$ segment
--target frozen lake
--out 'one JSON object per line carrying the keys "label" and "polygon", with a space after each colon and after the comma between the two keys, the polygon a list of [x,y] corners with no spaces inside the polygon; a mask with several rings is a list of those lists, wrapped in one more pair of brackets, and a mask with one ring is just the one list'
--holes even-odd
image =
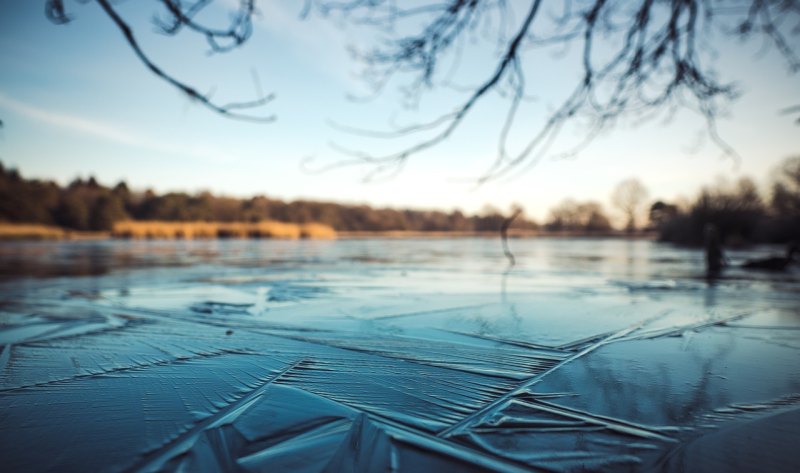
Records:
{"label": "frozen lake", "polygon": [[[642,240],[584,239],[510,240],[518,264],[509,270],[498,239],[362,240],[331,241],[226,240],[173,241],[0,242],[0,457],[3,471],[553,471],[800,471],[800,267],[781,273],[759,273],[731,267],[716,281],[705,280],[702,251],[681,249]],[[733,266],[749,257],[781,252],[779,248],[728,252]]]}

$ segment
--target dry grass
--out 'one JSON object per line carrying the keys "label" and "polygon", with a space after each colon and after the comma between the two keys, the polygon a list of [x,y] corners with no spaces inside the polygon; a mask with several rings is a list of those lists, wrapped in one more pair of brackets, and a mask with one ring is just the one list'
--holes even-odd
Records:
{"label": "dry grass", "polygon": [[176,222],[154,221],[124,221],[115,223],[111,236],[125,238],[172,239],[216,238],[269,238],[292,239],[304,238],[325,239],[336,238],[336,232],[331,227],[317,223],[297,224],[273,221],[264,221],[252,223],[236,222],[231,223],[221,222]]}
{"label": "dry grass", "polygon": [[319,239],[333,239],[337,238],[337,232],[331,227],[327,225],[318,223],[309,223],[300,225],[301,236],[302,238]]}
{"label": "dry grass", "polygon": [[60,227],[32,224],[22,224],[0,223],[0,239],[58,239],[67,237],[68,233]]}

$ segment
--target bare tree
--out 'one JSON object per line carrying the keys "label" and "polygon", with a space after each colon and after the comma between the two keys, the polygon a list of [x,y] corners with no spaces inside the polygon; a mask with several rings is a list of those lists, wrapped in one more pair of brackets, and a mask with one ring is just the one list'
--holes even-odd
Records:
{"label": "bare tree", "polygon": [[771,204],[773,211],[779,216],[800,217],[800,156],[794,156],[784,160],[773,173],[774,174],[772,188]]}
{"label": "bare tree", "polygon": [[605,232],[611,229],[609,221],[604,212],[601,204],[593,201],[578,202],[570,198],[566,198],[550,210],[550,216],[545,228],[551,231],[560,231],[594,233],[601,232]]}
{"label": "bare tree", "polygon": [[637,227],[636,222],[636,217],[639,212],[641,207],[645,204],[648,197],[648,192],[642,183],[638,179],[630,178],[619,183],[614,190],[611,196],[611,200],[614,205],[623,212],[626,218],[626,229],[629,233],[635,231]]}
{"label": "bare tree", "polygon": [[[154,17],[154,22],[160,32],[172,36],[186,30],[204,37],[212,53],[224,53],[240,47],[250,38],[252,31],[252,18],[255,11],[255,0],[238,0],[238,9],[232,16],[227,26],[219,28],[202,22],[196,19],[215,0],[196,0],[192,1],[172,0],[156,0],[164,9]],[[264,106],[273,100],[274,95],[265,95],[261,92],[257,77],[253,76],[258,97],[242,102],[220,103],[213,100],[210,94],[201,92],[196,88],[168,73],[159,65],[154,62],[141,46],[134,30],[117,10],[110,0],[94,0],[121,32],[129,46],[147,69],[194,101],[217,113],[230,118],[259,122],[270,122],[276,118],[272,115],[256,114],[250,113]],[[65,24],[71,21],[64,4],[64,0],[47,0],[45,11],[47,18],[57,24]]]}
{"label": "bare tree", "polygon": [[[569,0],[562,2],[487,0],[463,0],[408,2],[389,0],[306,0],[306,9],[386,32],[375,44],[356,49],[356,55],[366,66],[366,76],[378,92],[396,76],[413,102],[429,90],[448,86],[462,93],[464,99],[451,110],[445,110],[434,119],[385,131],[346,129],[365,136],[403,140],[410,135],[417,138],[409,145],[399,145],[394,152],[374,154],[356,149],[338,148],[349,155],[340,164],[370,164],[374,175],[395,172],[410,157],[441,144],[450,137],[476,108],[496,93],[507,99],[506,121],[498,127],[497,156],[480,181],[501,177],[541,159],[567,123],[579,121],[586,126],[583,139],[563,154],[578,153],[600,133],[627,117],[639,121],[686,107],[704,117],[710,137],[728,156],[737,154],[717,133],[716,117],[738,93],[734,83],[719,79],[710,65],[714,41],[725,41],[727,37],[764,40],[782,55],[791,73],[800,71],[796,38],[800,33],[800,2],[793,0],[638,0],[625,2],[604,0]],[[536,91],[535,81],[550,72],[531,63],[544,51],[563,50],[578,48],[581,74],[564,100],[546,115],[545,124],[531,128],[519,125],[523,101]],[[461,77],[469,77],[469,71],[459,76],[458,57],[465,51],[477,50],[481,43],[497,46],[496,62],[485,70],[483,80],[467,88],[455,86]],[[527,142],[513,151],[509,145],[512,131],[528,137]],[[796,106],[783,111],[794,114]]]}
{"label": "bare tree", "polygon": [[[561,2],[494,0],[431,0],[427,1],[367,0],[305,0],[301,15],[319,14],[379,32],[380,40],[354,47],[355,56],[366,66],[365,76],[378,93],[394,78],[400,81],[408,97],[417,100],[429,91],[446,87],[463,94],[456,106],[427,121],[385,130],[344,129],[367,136],[402,139],[413,137],[411,145],[401,145],[387,154],[374,154],[357,149],[338,148],[348,156],[338,164],[369,164],[374,177],[398,171],[411,156],[433,148],[451,137],[478,105],[497,93],[508,101],[505,120],[498,127],[497,155],[480,181],[500,177],[542,158],[567,124],[577,122],[585,126],[583,138],[564,153],[576,154],[601,132],[628,118],[643,120],[686,107],[699,113],[707,123],[708,134],[726,154],[735,155],[735,151],[718,136],[715,121],[721,111],[738,95],[734,83],[718,78],[711,65],[714,43],[732,37],[764,41],[780,53],[792,74],[800,71],[796,40],[800,32],[800,0],[633,0],[628,2],[605,0],[568,0]],[[244,44],[251,35],[256,0],[241,0],[227,28],[215,28],[196,19],[215,0],[155,0],[164,9],[155,24],[169,36],[186,31],[204,36],[213,52],[226,52]],[[524,127],[518,115],[528,109],[521,106],[536,89],[535,82],[547,72],[538,67],[537,53],[577,49],[580,72],[565,99],[550,110],[542,126]],[[268,103],[272,97],[259,93],[255,100],[223,105],[166,72],[143,51],[131,26],[124,20],[110,0],[94,0],[122,33],[132,50],[149,70],[199,103],[224,116],[269,122],[273,117],[245,113]],[[468,74],[459,67],[461,54],[489,45],[498,49],[494,61],[483,73],[483,79],[467,88],[456,85]],[[46,15],[57,24],[70,21],[63,0],[47,0]],[[513,150],[508,137],[523,134],[527,141]],[[782,113],[796,114],[800,106],[788,106]]]}

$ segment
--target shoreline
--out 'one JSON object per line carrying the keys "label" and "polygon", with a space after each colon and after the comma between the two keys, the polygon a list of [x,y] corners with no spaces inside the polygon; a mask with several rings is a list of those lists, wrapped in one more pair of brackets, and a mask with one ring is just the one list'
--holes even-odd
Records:
{"label": "shoreline", "polygon": [[[323,239],[357,240],[362,239],[427,239],[498,238],[500,231],[478,231],[337,231],[319,224],[297,224],[282,222],[263,222],[255,224],[240,222],[165,222],[129,221],[122,223],[112,231],[77,231],[55,226],[28,224],[0,224],[0,241],[37,241],[50,240],[73,241],[100,240],[194,240],[259,239],[306,239],[310,240]],[[640,240],[656,240],[658,235],[652,231],[644,231],[631,234],[624,231],[593,232],[595,233],[563,231],[558,232],[519,230],[511,228],[508,233],[508,239],[553,238],[606,238]]]}
{"label": "shoreline", "polygon": [[[337,239],[369,239],[373,238],[396,239],[408,239],[423,238],[436,239],[459,238],[499,238],[500,230],[491,232],[465,232],[455,231],[451,232],[433,231],[429,232],[419,231],[389,231],[379,232],[357,231],[342,231],[337,233]],[[508,233],[508,239],[551,238],[609,238],[645,240],[655,240],[658,236],[657,232],[640,232],[632,234],[622,231],[601,232],[591,233],[562,231],[556,232],[540,231],[518,230],[511,229]]]}

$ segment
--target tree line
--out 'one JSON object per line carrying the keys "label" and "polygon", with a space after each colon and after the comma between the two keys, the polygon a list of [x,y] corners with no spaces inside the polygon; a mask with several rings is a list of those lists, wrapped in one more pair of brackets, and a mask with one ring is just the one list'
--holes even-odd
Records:
{"label": "tree line", "polygon": [[[289,202],[261,195],[248,198],[235,198],[203,192],[192,194],[181,192],[158,194],[150,190],[134,191],[123,181],[111,187],[100,184],[95,178],[77,179],[63,187],[52,181],[23,178],[17,170],[5,168],[0,162],[0,222],[50,224],[77,231],[109,231],[115,222],[125,220],[161,221],[256,222],[269,220],[300,224],[321,223],[340,231],[388,232],[392,231],[439,232],[498,232],[508,216],[499,210],[487,205],[478,215],[467,215],[460,211],[417,210],[386,208],[305,200]],[[609,198],[624,220],[627,233],[643,231],[657,232],[660,240],[685,245],[702,245],[705,224],[714,224],[726,244],[781,243],[800,239],[800,156],[786,159],[773,173],[768,188],[761,193],[751,178],[743,178],[733,184],[724,182],[702,188],[694,199],[674,202],[657,200],[651,204],[646,188],[636,179],[624,179],[613,190]],[[551,209],[547,218],[541,226],[527,216],[514,219],[512,228],[573,234],[604,235],[614,231],[611,219],[602,204],[596,201],[577,201],[567,197]],[[646,213],[648,221],[639,223],[637,216]]]}
{"label": "tree line", "polygon": [[[0,221],[54,225],[77,231],[111,231],[114,222],[125,220],[256,222],[270,220],[302,224],[314,222],[328,225],[338,231],[497,232],[506,218],[499,210],[487,206],[479,215],[466,215],[460,211],[415,210],[371,207],[367,205],[346,205],[328,202],[301,200],[289,202],[261,195],[249,198],[237,198],[214,195],[208,192],[194,193],[174,192],[158,194],[150,190],[134,191],[124,181],[110,187],[101,184],[93,177],[74,180],[63,188],[53,181],[23,178],[16,169],[7,169],[0,162]],[[514,221],[514,229],[536,230],[538,226],[531,219],[519,218]]]}
{"label": "tree line", "polygon": [[705,226],[712,223],[718,231],[723,243],[730,245],[757,243],[785,243],[800,240],[800,155],[786,159],[774,170],[768,187],[761,193],[752,179],[745,177],[734,183],[722,182],[702,188],[693,201],[682,204],[657,201],[650,206],[650,225],[657,230],[662,241],[685,245],[699,245],[703,243]]}

